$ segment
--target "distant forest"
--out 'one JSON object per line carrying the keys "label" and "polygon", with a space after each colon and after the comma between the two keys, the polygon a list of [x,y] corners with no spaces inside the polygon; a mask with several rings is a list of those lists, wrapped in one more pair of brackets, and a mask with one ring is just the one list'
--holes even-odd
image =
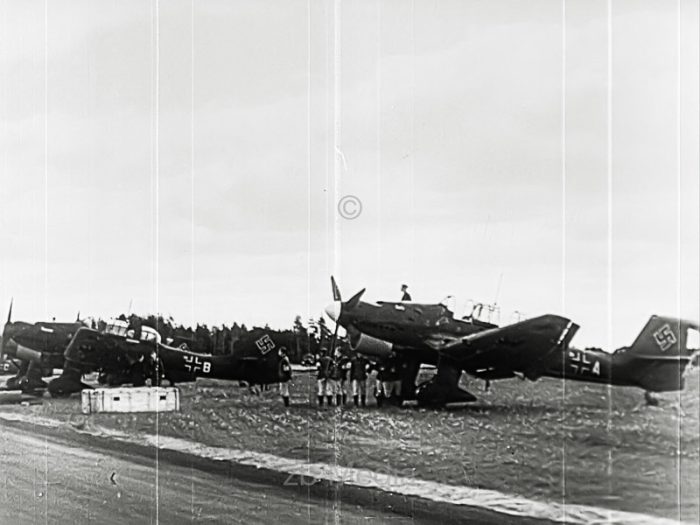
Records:
{"label": "distant forest", "polygon": [[[172,317],[164,317],[160,315],[141,316],[134,314],[122,314],[117,318],[126,321],[131,325],[139,324],[153,328],[159,333],[164,343],[169,345],[178,347],[185,344],[189,350],[205,354],[214,354],[219,355],[232,353],[236,342],[244,334],[250,331],[261,330],[272,330],[269,326],[248,328],[245,324],[234,322],[230,325],[214,326],[210,327],[205,324],[197,324],[195,328],[176,323]],[[322,316],[317,320],[309,320],[307,327],[303,324],[301,316],[296,316],[291,329],[279,330],[273,330],[283,336],[287,336],[290,342],[288,349],[288,354],[291,361],[299,364],[307,354],[314,356],[318,354],[323,347],[329,347],[333,335]],[[101,319],[93,322],[95,328],[103,331],[107,324],[105,320]]]}

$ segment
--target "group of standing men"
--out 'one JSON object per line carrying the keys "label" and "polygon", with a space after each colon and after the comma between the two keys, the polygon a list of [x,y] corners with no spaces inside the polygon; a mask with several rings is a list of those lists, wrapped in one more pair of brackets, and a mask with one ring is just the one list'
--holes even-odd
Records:
{"label": "group of standing men", "polygon": [[[367,403],[368,382],[372,373],[376,372],[373,392],[378,406],[382,406],[385,401],[400,406],[402,399],[402,385],[406,364],[393,356],[376,364],[372,363],[362,355],[356,354],[349,358],[338,349],[331,353],[327,349],[323,349],[316,362],[317,372],[317,397],[319,406],[327,405],[340,407],[347,405],[348,385],[349,380],[354,407],[365,407]],[[290,406],[289,382],[283,382],[278,385],[286,407]],[[291,378],[291,366],[286,352],[282,352],[281,373],[286,372]],[[402,301],[412,301],[406,285],[401,286]]]}
{"label": "group of standing men", "polygon": [[350,359],[344,356],[337,350],[333,356],[327,350],[323,350],[317,361],[317,396],[319,406],[323,406],[325,400],[328,406],[333,406],[335,400],[336,406],[344,406],[347,402],[347,382],[350,377],[352,388],[353,401],[355,406],[366,405],[366,383],[368,375],[369,362],[361,356],[356,356]]}
{"label": "group of standing men", "polygon": [[349,381],[354,407],[360,406],[365,407],[367,403],[368,382],[372,373],[376,372],[374,383],[374,394],[378,406],[382,406],[385,400],[398,405],[402,395],[401,366],[397,361],[393,359],[374,365],[359,353],[349,358],[337,351],[331,356],[325,349],[317,360],[317,397],[319,406],[323,406],[324,402],[329,406],[343,406],[347,404],[348,383]]}

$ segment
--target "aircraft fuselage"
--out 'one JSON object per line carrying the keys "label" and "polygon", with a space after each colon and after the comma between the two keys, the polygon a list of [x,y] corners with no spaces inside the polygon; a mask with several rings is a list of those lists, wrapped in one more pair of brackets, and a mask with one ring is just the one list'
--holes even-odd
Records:
{"label": "aircraft fuselage", "polygon": [[451,310],[440,304],[398,303],[381,302],[375,303],[360,302],[351,312],[342,312],[339,321],[341,325],[347,327],[351,326],[363,333],[375,338],[390,342],[398,347],[406,347],[416,350],[434,353],[437,348],[458,338],[497,326],[478,320],[465,320],[455,319]]}

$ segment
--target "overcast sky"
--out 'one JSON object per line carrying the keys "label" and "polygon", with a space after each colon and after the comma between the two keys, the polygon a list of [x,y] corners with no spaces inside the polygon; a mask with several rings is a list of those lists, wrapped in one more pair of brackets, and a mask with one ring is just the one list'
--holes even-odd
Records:
{"label": "overcast sky", "polygon": [[[576,0],[562,1],[355,1],[342,3],[294,1],[40,1],[3,1],[0,19],[0,315],[14,296],[16,319],[73,319],[77,311],[105,317],[125,311],[131,302],[136,313],[163,312],[182,322],[290,325],[296,315],[319,317],[331,297],[329,275],[334,272],[346,297],[366,286],[368,299],[398,300],[400,283],[408,282],[415,301],[438,301],[446,295],[501,304],[503,324],[515,309],[531,316],[547,312],[565,314],[582,326],[576,344],[617,347],[631,342],[650,313],[699,318],[699,265],[698,2],[612,1],[612,20],[605,1]],[[348,193],[362,199],[362,214],[352,221],[337,216],[337,200]]]}

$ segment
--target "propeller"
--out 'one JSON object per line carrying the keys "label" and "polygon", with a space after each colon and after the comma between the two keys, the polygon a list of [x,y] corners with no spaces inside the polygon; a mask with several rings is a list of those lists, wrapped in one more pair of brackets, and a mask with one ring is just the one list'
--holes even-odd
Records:
{"label": "propeller", "polygon": [[341,294],[336,282],[333,275],[332,277],[331,275],[331,281],[333,300],[336,301],[342,301]]}
{"label": "propeller", "polygon": [[6,325],[11,325],[11,320],[13,305],[13,299],[12,297],[9,305],[7,321],[5,327],[3,327],[2,336],[0,339],[0,356],[5,355],[5,349],[8,342],[8,337],[10,328]]}
{"label": "propeller", "polygon": [[337,343],[338,334],[340,323],[336,321],[333,336],[331,342],[330,355],[332,358],[335,354],[335,350]]}
{"label": "propeller", "polygon": [[[331,282],[332,294],[334,303],[340,303],[340,308],[338,311],[338,317],[339,319],[340,310],[342,310],[342,297],[339,289],[335,280],[334,276],[331,275]],[[337,344],[337,340],[340,323],[339,323],[337,318],[329,315],[333,319],[335,323],[335,327],[333,335],[331,342],[330,352],[330,356],[333,357],[335,353],[335,349]]]}
{"label": "propeller", "polygon": [[363,289],[358,292],[347,301],[344,305],[349,310],[351,310],[355,308],[359,303],[362,297],[366,290],[364,287]]}
{"label": "propeller", "polygon": [[331,276],[331,285],[334,302],[325,308],[326,313],[334,322],[338,322],[343,311],[349,311],[357,307],[366,289],[363,289],[354,295],[346,302],[342,302],[341,293],[333,276]]}
{"label": "propeller", "polygon": [[357,307],[362,297],[366,290],[364,288],[354,295],[347,302],[342,302],[342,298],[341,293],[333,275],[331,278],[331,285],[333,298],[334,302],[325,309],[327,314],[335,323],[335,328],[331,344],[331,355],[333,355],[337,344],[338,332],[340,325],[340,319],[342,311],[350,311]]}

